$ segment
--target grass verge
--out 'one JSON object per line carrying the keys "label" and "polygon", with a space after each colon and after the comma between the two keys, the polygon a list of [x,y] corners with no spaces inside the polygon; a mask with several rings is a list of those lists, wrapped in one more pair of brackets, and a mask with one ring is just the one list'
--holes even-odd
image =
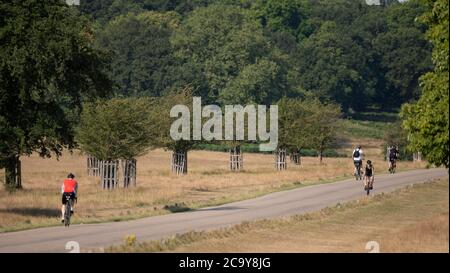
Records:
{"label": "grass verge", "polygon": [[375,241],[379,243],[381,252],[449,252],[449,183],[447,178],[406,187],[388,194],[382,194],[326,208],[316,212],[278,219],[247,222],[231,227],[205,232],[190,232],[173,236],[162,240],[146,242],[137,242],[106,248],[107,252],[159,252],[164,251],[187,252],[366,252],[366,244],[370,241]]}

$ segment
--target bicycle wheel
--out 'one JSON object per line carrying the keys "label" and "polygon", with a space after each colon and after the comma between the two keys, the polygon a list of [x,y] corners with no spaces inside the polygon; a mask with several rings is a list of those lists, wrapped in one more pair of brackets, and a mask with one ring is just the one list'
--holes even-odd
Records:
{"label": "bicycle wheel", "polygon": [[70,224],[70,220],[71,214],[70,215],[71,204],[71,200],[69,199],[66,204],[64,219],[65,226],[67,226],[67,228]]}
{"label": "bicycle wheel", "polygon": [[357,167],[356,170],[355,176],[356,180],[361,180],[361,171],[359,167]]}

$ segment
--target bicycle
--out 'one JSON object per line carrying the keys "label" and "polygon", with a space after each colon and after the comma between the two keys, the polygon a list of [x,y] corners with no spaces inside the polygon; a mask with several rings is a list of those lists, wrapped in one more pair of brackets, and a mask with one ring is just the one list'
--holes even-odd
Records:
{"label": "bicycle", "polygon": [[65,195],[66,201],[64,217],[64,224],[67,228],[70,224],[71,213],[72,205],[72,200],[70,195]]}
{"label": "bicycle", "polygon": [[363,176],[362,178],[361,165],[363,164],[359,163],[356,163],[358,164],[355,164],[356,169],[355,176],[356,180],[362,180]]}
{"label": "bicycle", "polygon": [[365,179],[364,187],[364,191],[366,191],[368,197],[369,193],[370,195],[370,190],[373,190],[373,183],[374,177],[372,176]]}
{"label": "bicycle", "polygon": [[396,161],[394,160],[390,160],[389,168],[389,172],[390,174],[394,174],[396,170]]}

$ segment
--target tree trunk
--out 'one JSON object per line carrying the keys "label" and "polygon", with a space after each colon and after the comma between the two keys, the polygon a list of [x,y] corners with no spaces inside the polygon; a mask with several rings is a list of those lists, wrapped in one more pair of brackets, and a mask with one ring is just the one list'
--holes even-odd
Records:
{"label": "tree trunk", "polygon": [[301,164],[300,155],[300,149],[295,149],[290,155],[291,163],[292,161],[295,165],[299,165]]}
{"label": "tree trunk", "polygon": [[323,152],[324,151],[320,150],[319,153],[320,164],[322,164]]}
{"label": "tree trunk", "polygon": [[10,189],[16,188],[18,189],[22,188],[21,181],[21,163],[19,157],[20,156],[13,156],[8,158],[7,158],[5,162],[5,180],[6,186]]}

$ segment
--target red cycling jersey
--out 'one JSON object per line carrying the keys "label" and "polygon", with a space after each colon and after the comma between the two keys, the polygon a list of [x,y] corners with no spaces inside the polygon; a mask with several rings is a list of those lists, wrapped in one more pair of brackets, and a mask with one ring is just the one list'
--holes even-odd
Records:
{"label": "red cycling jersey", "polygon": [[77,181],[73,179],[65,179],[63,184],[64,188],[64,192],[69,193],[70,193],[74,192],[77,185]]}

